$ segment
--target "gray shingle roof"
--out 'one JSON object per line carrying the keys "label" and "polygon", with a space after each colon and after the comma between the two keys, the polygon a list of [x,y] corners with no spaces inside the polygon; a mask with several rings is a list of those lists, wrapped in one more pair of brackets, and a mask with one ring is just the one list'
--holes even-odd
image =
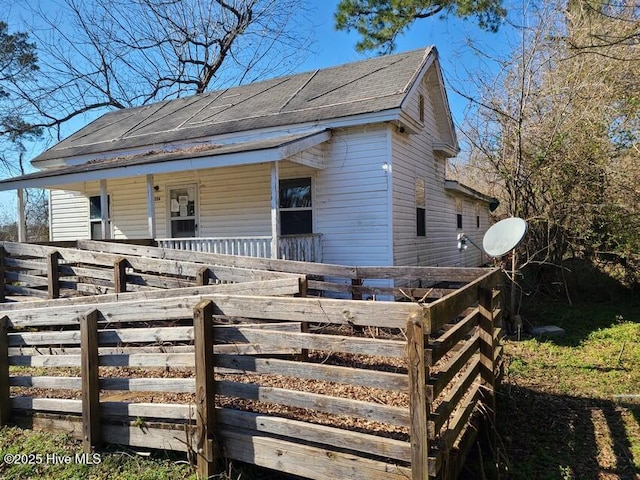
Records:
{"label": "gray shingle roof", "polygon": [[[99,159],[93,159],[80,164],[45,169],[13,178],[0,180],[0,192],[17,188],[38,188],[86,180],[86,174],[96,173],[99,179],[117,178],[150,173],[167,173],[183,171],[186,167],[183,161],[188,160],[188,168],[210,168],[222,166],[257,163],[282,160],[294,147],[303,149],[327,140],[330,136],[329,130],[316,130],[295,134],[289,134],[268,138],[263,138],[228,144],[204,144],[186,148],[150,150],[143,153],[132,154]],[[246,153],[259,152],[259,156],[248,159]]]}
{"label": "gray shingle roof", "polygon": [[35,158],[32,162],[36,167],[40,161],[103,153],[116,150],[133,149],[164,143],[178,142],[216,135],[278,126],[320,121],[398,108],[427,58],[436,49],[430,48],[379,57],[343,65],[259,82],[140,107],[109,112]]}

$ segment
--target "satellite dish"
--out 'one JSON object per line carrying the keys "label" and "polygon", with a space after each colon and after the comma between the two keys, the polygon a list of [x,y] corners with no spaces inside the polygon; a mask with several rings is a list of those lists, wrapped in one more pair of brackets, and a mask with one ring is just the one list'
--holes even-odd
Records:
{"label": "satellite dish", "polygon": [[483,238],[483,248],[486,253],[493,257],[501,257],[516,247],[520,242],[526,233],[527,227],[525,220],[517,217],[512,217],[500,221],[489,228]]}

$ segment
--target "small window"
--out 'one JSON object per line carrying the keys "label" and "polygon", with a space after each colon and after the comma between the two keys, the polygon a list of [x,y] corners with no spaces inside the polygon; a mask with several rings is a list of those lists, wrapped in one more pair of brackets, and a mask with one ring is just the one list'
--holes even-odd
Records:
{"label": "small window", "polygon": [[456,199],[456,224],[458,229],[462,229],[463,227],[463,207],[462,200],[460,199]]}
{"label": "small window", "polygon": [[419,96],[419,118],[420,122],[424,122],[425,116],[425,102],[424,97],[421,93]]}
{"label": "small window", "polygon": [[416,207],[416,218],[417,232],[417,236],[422,237],[426,236],[426,208]]}
{"label": "small window", "polygon": [[287,179],[279,181],[279,190],[280,226],[282,235],[307,234],[313,233],[313,217],[312,208],[311,177],[305,178]]}
{"label": "small window", "polygon": [[[91,239],[98,240],[103,240],[101,223],[102,215],[101,195],[89,197],[90,231]],[[107,197],[107,219],[108,221],[107,228],[109,232],[111,228],[110,215],[110,194]]]}
{"label": "small window", "polygon": [[478,230],[480,227],[480,218],[481,206],[478,202],[476,205],[476,226]]}
{"label": "small window", "polygon": [[426,213],[425,182],[423,178],[417,178],[415,181],[415,192],[416,214],[416,236],[426,237]]}

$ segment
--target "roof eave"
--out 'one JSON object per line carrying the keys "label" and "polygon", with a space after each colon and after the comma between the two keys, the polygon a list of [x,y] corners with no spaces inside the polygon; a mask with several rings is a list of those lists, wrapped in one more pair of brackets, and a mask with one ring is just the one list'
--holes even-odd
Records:
{"label": "roof eave", "polygon": [[491,203],[497,200],[493,197],[482,193],[455,180],[445,180],[445,190],[455,194],[460,194],[478,200],[488,203]]}
{"label": "roof eave", "polygon": [[29,188],[44,188],[81,182],[113,179],[152,174],[174,173],[179,171],[226,167],[280,161],[326,141],[331,138],[331,131],[324,130],[303,138],[283,143],[272,147],[218,154],[189,156],[167,160],[160,156],[158,160],[140,164],[110,166],[97,163],[92,170],[78,172],[68,171],[58,172],[54,170],[48,172],[44,171],[41,176],[35,176],[31,174],[0,181],[0,191]]}

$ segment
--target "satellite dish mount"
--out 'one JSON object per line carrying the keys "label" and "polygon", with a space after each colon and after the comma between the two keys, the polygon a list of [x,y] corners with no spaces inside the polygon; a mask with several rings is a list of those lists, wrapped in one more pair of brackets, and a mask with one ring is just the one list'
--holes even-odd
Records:
{"label": "satellite dish mount", "polygon": [[527,222],[521,218],[515,217],[511,217],[498,222],[488,229],[483,238],[483,249],[490,257],[499,258],[511,252],[511,279],[512,283],[510,303],[510,312],[512,321],[515,320],[516,290],[515,291],[516,259],[516,247],[522,241],[527,230]]}

